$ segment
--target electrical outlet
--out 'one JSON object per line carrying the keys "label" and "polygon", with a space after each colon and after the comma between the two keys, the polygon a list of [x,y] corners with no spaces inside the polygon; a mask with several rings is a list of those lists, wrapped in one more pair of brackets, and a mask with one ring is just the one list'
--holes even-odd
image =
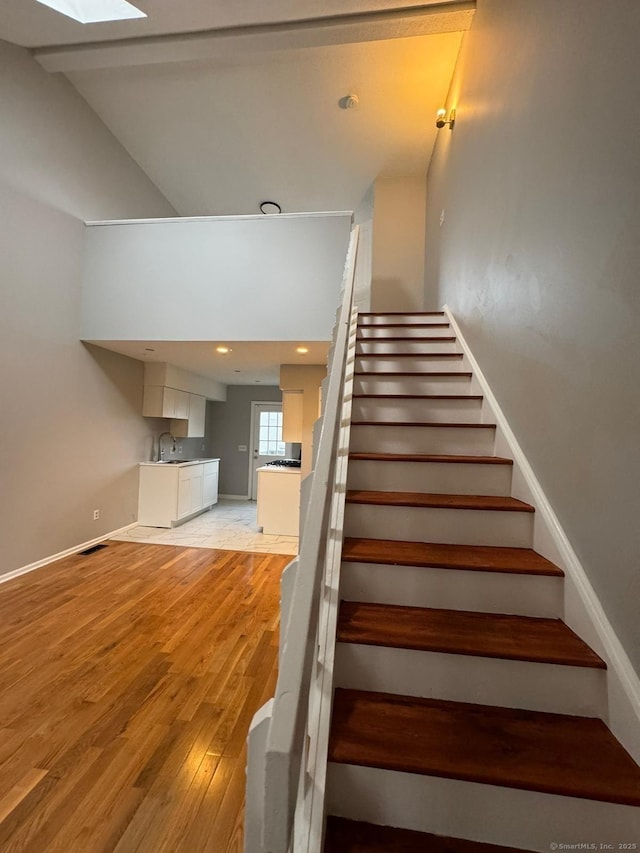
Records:
{"label": "electrical outlet", "polygon": [[443,208],[440,215],[439,222],[440,227],[442,227],[444,223],[445,219],[445,209]]}
{"label": "electrical outlet", "polygon": [[95,509],[93,512],[93,520],[99,520],[100,516],[100,511],[99,509]]}

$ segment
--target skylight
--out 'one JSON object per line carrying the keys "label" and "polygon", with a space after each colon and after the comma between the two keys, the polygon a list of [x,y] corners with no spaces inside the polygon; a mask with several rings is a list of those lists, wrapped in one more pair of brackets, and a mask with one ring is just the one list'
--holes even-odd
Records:
{"label": "skylight", "polygon": [[125,0],[37,0],[37,2],[49,7],[62,14],[84,24],[89,23],[112,21],[147,17],[146,14]]}

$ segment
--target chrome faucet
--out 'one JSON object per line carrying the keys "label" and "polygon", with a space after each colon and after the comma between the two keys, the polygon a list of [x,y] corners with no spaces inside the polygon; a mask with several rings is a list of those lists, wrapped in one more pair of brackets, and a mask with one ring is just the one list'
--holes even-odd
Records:
{"label": "chrome faucet", "polygon": [[175,454],[176,448],[176,439],[171,432],[166,431],[161,434],[158,439],[158,461],[164,461],[164,449],[162,445],[162,440],[165,436],[169,436],[173,442],[171,452]]}

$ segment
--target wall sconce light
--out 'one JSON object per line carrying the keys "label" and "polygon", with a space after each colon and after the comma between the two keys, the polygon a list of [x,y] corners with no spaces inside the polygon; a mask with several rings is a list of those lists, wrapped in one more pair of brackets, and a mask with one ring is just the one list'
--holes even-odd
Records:
{"label": "wall sconce light", "polygon": [[436,118],[436,127],[440,129],[448,125],[451,130],[453,129],[455,122],[455,109],[451,109],[449,112],[449,116],[447,119],[447,109],[442,108],[437,111]]}

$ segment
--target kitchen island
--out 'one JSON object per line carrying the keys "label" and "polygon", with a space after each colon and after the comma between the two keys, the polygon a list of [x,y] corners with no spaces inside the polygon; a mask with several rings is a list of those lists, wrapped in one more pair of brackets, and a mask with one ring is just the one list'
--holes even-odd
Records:
{"label": "kitchen island", "polygon": [[185,461],[149,462],[140,464],[140,476],[138,514],[138,523],[145,526],[172,528],[211,508],[218,500],[219,458],[209,458]]}
{"label": "kitchen island", "polygon": [[266,465],[257,469],[258,475],[257,500],[257,526],[262,527],[264,534],[275,534],[293,536],[299,536],[300,512],[300,497],[301,475],[300,468],[288,467],[273,465]]}

